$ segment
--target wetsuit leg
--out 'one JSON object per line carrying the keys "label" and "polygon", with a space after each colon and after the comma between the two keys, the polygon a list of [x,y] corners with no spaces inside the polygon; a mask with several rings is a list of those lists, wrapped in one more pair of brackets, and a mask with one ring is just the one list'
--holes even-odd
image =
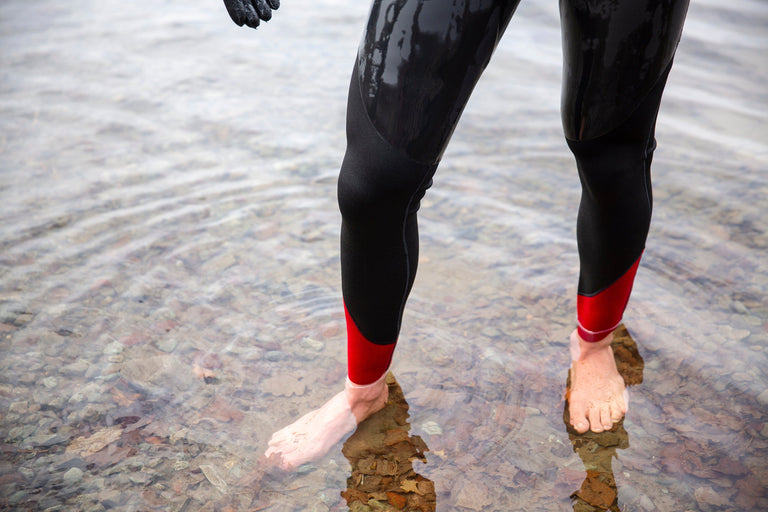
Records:
{"label": "wetsuit leg", "polygon": [[350,86],[347,115],[347,149],[339,177],[338,196],[342,219],[341,245],[342,287],[347,318],[349,378],[358,385],[373,382],[388,368],[399,332],[403,309],[415,277],[418,258],[418,231],[416,213],[462,111],[517,5],[517,1],[489,0],[457,0],[452,2],[421,0],[374,0]]}
{"label": "wetsuit leg", "polygon": [[580,273],[577,304],[580,336],[587,341],[598,341],[610,333],[620,321],[628,300],[650,225],[652,205],[650,167],[655,146],[654,129],[659,106],[687,9],[688,0],[623,0],[608,3],[595,0],[561,0],[564,52],[563,122],[568,144],[576,159],[582,186],[582,193],[577,226],[580,262]]}

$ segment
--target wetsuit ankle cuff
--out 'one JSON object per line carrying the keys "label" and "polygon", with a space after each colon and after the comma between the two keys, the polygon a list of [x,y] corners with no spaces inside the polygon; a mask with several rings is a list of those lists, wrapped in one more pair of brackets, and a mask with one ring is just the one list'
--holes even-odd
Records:
{"label": "wetsuit ankle cuff", "polygon": [[613,332],[618,325],[618,324],[608,329],[603,330],[599,331],[591,331],[585,328],[579,323],[577,329],[578,334],[581,339],[588,342],[592,343],[601,341]]}

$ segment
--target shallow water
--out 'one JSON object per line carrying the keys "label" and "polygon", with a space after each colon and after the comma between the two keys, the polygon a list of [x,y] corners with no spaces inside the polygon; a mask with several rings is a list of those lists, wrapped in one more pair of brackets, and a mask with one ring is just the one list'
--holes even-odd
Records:
{"label": "shallow water", "polygon": [[179,2],[9,2],[0,11],[0,508],[28,510],[181,510],[353,511],[422,506],[424,510],[558,510],[768,510],[768,257],[768,177],[767,8],[762,1],[694,1],[659,117],[654,173],[655,210],[651,236],[624,322],[640,352],[622,351],[632,383],[629,415],[617,431],[594,436],[569,436],[562,417],[568,363],[567,338],[573,327],[577,263],[574,222],[579,190],[575,169],[561,135],[559,116],[560,40],[556,2],[523,2],[469,105],[421,211],[422,261],[392,370],[404,394],[330,455],[294,475],[265,474],[257,462],[271,432],[325,401],[342,387],[345,361],[339,281],[335,177],[344,149],[344,111],[349,74],[366,13],[365,1],[285,2],[271,23],[255,32],[234,27],[220,4]]}

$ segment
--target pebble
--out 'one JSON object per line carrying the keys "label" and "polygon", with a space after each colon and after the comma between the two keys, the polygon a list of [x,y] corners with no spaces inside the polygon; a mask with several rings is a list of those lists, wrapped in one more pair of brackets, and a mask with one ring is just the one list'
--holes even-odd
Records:
{"label": "pebble", "polygon": [[42,383],[46,388],[51,389],[55,388],[58,386],[59,382],[57,378],[52,376],[50,376],[41,380]]}
{"label": "pebble", "polygon": [[86,361],[81,360],[64,366],[59,370],[61,375],[70,377],[74,377],[81,376],[86,373],[90,366]]}
{"label": "pebble", "polygon": [[46,434],[44,435],[37,435],[29,437],[23,440],[20,445],[23,448],[28,449],[33,447],[46,448],[60,444],[62,444],[68,440],[57,434]]}
{"label": "pebble", "polygon": [[79,403],[85,400],[85,397],[82,392],[78,391],[77,391],[71,395],[68,401],[69,403],[73,403],[74,404]]}
{"label": "pebble", "polygon": [[316,352],[320,352],[325,348],[325,344],[321,341],[315,340],[306,336],[301,342],[302,348],[308,349]]}
{"label": "pebble", "polygon": [[26,312],[22,312],[17,314],[16,318],[14,319],[13,324],[17,326],[22,326],[27,323],[31,321],[33,317],[33,313]]}
{"label": "pebble", "polygon": [[151,479],[151,475],[143,472],[139,472],[137,473],[131,473],[128,477],[131,482],[138,485],[146,485]]}
{"label": "pebble", "polygon": [[162,391],[166,393],[168,389],[185,390],[194,389],[198,383],[190,367],[184,365],[173,355],[165,354],[156,356],[144,357],[138,356],[127,361],[123,365],[120,372],[123,377],[134,385],[147,391]]}
{"label": "pebble", "polygon": [[120,342],[114,341],[104,347],[103,352],[104,355],[115,355],[120,354],[124,351],[125,347]]}
{"label": "pebble", "polygon": [[27,497],[29,493],[27,490],[19,490],[12,494],[8,499],[8,505],[16,505],[22,503]]}
{"label": "pebble", "polygon": [[309,507],[307,512],[327,512],[330,510],[328,506],[324,503],[320,502],[316,502],[309,506]]}
{"label": "pebble", "polygon": [[80,482],[83,478],[84,472],[80,469],[76,467],[72,467],[64,473],[63,477],[63,481],[65,485],[71,486],[76,484]]}
{"label": "pebble", "polygon": [[698,504],[708,510],[711,508],[708,506],[723,507],[730,501],[726,497],[721,495],[710,486],[701,486],[694,491],[694,496]]}
{"label": "pebble", "polygon": [[164,337],[156,343],[157,348],[163,352],[170,353],[174,351],[178,345],[178,340],[174,338],[168,337]]}
{"label": "pebble", "polygon": [[267,361],[274,362],[278,362],[287,360],[291,358],[291,356],[285,352],[281,351],[272,350],[265,353],[264,357]]}
{"label": "pebble", "polygon": [[768,389],[766,389],[757,396],[757,402],[764,406],[768,406]]}
{"label": "pebble", "polygon": [[306,384],[293,376],[285,374],[280,374],[262,381],[261,387],[262,391],[277,396],[283,396],[288,397],[296,395],[297,396],[302,396],[306,391]]}
{"label": "pebble", "polygon": [[423,423],[422,423],[421,427],[424,432],[430,435],[443,435],[443,429],[434,421],[428,421]]}
{"label": "pebble", "polygon": [[29,372],[28,372],[21,374],[17,379],[19,383],[24,384],[30,384],[34,383],[37,379],[38,378],[36,374]]}
{"label": "pebble", "polygon": [[173,469],[176,471],[182,471],[186,469],[190,466],[189,462],[184,460],[177,460],[173,465]]}
{"label": "pebble", "polygon": [[222,477],[219,471],[215,466],[207,464],[201,464],[199,467],[209,482],[218,490],[223,494],[226,494],[228,486],[226,482]]}
{"label": "pebble", "polygon": [[371,512],[372,508],[365,504],[364,504],[359,501],[354,501],[350,504],[349,508],[350,512]]}
{"label": "pebble", "polygon": [[[178,440],[187,438],[188,432],[189,432],[187,428],[182,428],[172,433],[169,438],[171,443],[172,444],[176,443]],[[178,462],[182,462],[184,461],[180,461]]]}
{"label": "pebble", "polygon": [[749,310],[746,308],[744,304],[739,301],[732,301],[731,304],[731,308],[735,311],[741,314],[748,314]]}
{"label": "pebble", "polygon": [[122,493],[118,490],[114,489],[105,489],[98,494],[98,501],[106,507],[110,508],[118,506],[120,502],[122,497]]}
{"label": "pebble", "polygon": [[639,503],[640,508],[647,512],[651,512],[657,509],[652,501],[647,495],[643,494],[640,498]]}
{"label": "pebble", "polygon": [[28,408],[28,401],[19,401],[17,402],[13,402],[9,407],[8,412],[13,413],[22,414],[26,412]]}

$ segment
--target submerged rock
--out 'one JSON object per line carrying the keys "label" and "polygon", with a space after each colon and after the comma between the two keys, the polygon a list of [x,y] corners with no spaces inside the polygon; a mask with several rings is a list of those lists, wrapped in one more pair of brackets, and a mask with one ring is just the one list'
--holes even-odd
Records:
{"label": "submerged rock", "polygon": [[196,387],[199,383],[195,377],[190,366],[183,365],[174,355],[158,355],[133,359],[124,362],[120,371],[120,375],[133,385],[147,392],[160,392],[168,390],[174,390],[181,391]]}
{"label": "submerged rock", "polygon": [[65,485],[72,486],[78,483],[83,480],[84,472],[80,469],[76,467],[72,467],[64,473],[63,477],[63,481]]}

